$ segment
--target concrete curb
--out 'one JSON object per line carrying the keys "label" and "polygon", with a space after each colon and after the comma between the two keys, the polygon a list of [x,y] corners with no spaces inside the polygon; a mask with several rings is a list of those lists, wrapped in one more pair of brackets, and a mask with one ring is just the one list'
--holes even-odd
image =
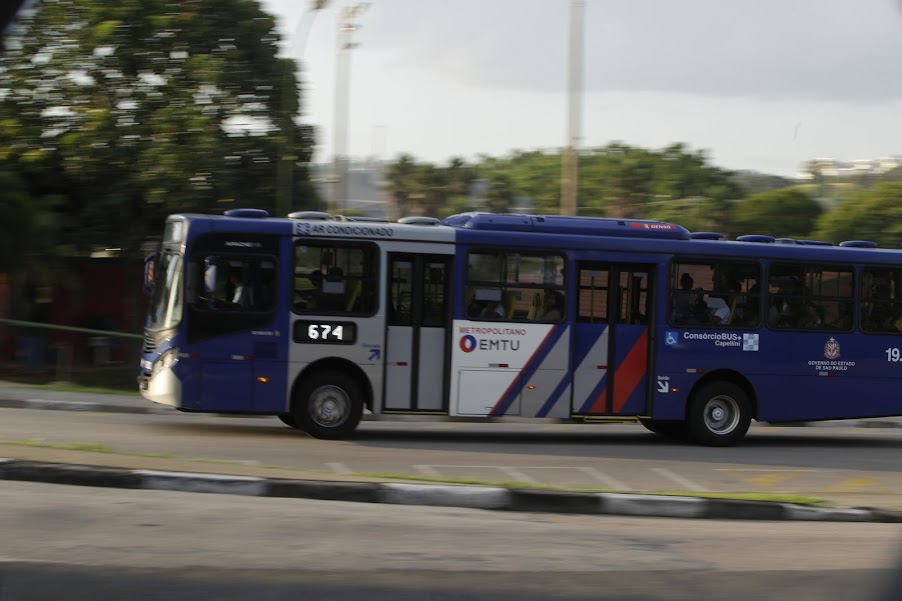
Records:
{"label": "concrete curb", "polygon": [[162,414],[169,413],[176,410],[167,407],[157,406],[150,403],[146,406],[132,406],[120,404],[84,401],[41,399],[37,398],[27,399],[18,399],[9,398],[0,400],[0,408],[71,411],[142,414]]}
{"label": "concrete curb", "polygon": [[0,458],[0,479],[85,486],[292,498],[406,505],[420,505],[529,512],[730,520],[864,522],[902,523],[902,512],[865,508],[827,508],[784,503],[638,494],[563,492],[495,487],[438,485],[397,483],[364,483],[278,479],[198,473],[114,468],[27,461]]}

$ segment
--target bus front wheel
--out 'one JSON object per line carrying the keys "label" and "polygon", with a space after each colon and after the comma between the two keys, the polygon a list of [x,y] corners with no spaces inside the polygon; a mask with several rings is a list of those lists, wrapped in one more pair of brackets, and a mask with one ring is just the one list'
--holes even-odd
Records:
{"label": "bus front wheel", "polygon": [[355,430],[362,416],[363,408],[362,396],[355,380],[337,371],[326,371],[312,375],[303,382],[293,403],[291,415],[298,428],[319,439],[340,439],[348,436]]}
{"label": "bus front wheel", "polygon": [[296,422],[292,413],[282,413],[277,416],[284,424],[289,426],[293,428],[300,428]]}
{"label": "bus front wheel", "polygon": [[729,446],[741,441],[750,426],[751,418],[748,397],[744,390],[733,382],[717,381],[703,385],[693,396],[688,410],[687,421],[690,435],[697,443],[708,446]]}

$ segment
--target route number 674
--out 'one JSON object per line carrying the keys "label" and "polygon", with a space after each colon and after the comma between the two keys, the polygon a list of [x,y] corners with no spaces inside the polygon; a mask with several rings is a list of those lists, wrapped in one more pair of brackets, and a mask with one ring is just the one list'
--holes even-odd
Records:
{"label": "route number 674", "polygon": [[340,322],[300,320],[293,324],[293,338],[295,342],[304,343],[335,344],[354,344],[356,340],[357,327],[354,322]]}

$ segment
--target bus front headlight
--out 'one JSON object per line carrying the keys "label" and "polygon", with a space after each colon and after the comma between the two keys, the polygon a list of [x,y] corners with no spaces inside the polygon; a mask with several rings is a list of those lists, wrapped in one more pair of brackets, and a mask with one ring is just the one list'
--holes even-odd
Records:
{"label": "bus front headlight", "polygon": [[157,362],[158,369],[171,368],[178,360],[178,349],[170,349],[161,355]]}

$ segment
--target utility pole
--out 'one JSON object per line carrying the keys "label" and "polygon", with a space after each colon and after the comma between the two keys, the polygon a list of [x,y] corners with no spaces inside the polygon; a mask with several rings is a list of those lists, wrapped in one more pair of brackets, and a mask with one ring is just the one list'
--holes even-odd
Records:
{"label": "utility pole", "polygon": [[349,92],[350,68],[350,51],[358,45],[353,40],[353,34],[360,28],[356,20],[368,7],[368,3],[360,3],[352,6],[344,7],[339,14],[337,59],[336,63],[334,163],[334,192],[329,212],[340,212],[346,208],[348,192],[348,127],[350,96]]}
{"label": "utility pole", "polygon": [[583,22],[584,0],[570,0],[570,19],[568,75],[568,141],[562,157],[562,174],[561,207],[560,211],[562,215],[578,215],[578,167],[581,121]]}

